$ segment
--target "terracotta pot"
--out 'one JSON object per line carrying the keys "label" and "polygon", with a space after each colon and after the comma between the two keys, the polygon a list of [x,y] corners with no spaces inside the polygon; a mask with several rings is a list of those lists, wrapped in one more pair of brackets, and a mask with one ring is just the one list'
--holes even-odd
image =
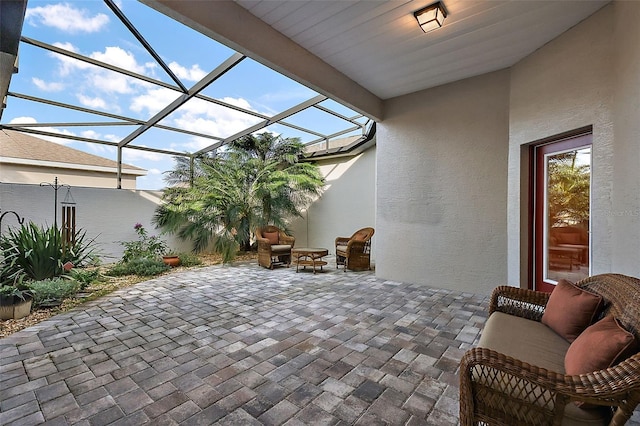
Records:
{"label": "terracotta pot", "polygon": [[163,256],[163,262],[171,267],[176,267],[180,265],[180,259],[177,255],[175,256]]}

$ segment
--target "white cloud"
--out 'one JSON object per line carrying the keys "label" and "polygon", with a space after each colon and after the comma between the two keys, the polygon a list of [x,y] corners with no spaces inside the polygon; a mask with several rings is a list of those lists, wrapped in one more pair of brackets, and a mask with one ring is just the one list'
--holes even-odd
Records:
{"label": "white cloud", "polygon": [[48,83],[41,79],[34,77],[32,79],[33,84],[41,90],[48,92],[58,92],[64,89],[64,84],[57,82],[50,82]]}
{"label": "white cloud", "polygon": [[252,111],[257,112],[251,105],[249,101],[248,101],[243,98],[237,98],[225,97],[220,100],[222,101],[229,104],[248,110]]}
{"label": "white cloud", "polygon": [[85,130],[87,131],[83,131],[80,133],[82,137],[93,139],[100,139],[100,134],[93,130]]}
{"label": "white cloud", "polygon": [[[256,124],[263,119],[199,99],[192,99],[179,109],[177,114],[173,118],[176,126],[182,128],[223,138],[227,137]],[[250,105],[245,99],[223,98],[225,102],[236,105],[249,110],[253,110]],[[205,146],[211,145],[214,141],[209,141]]]}
{"label": "white cloud", "polygon": [[[106,69],[66,56],[50,52],[50,56],[58,60],[59,64],[58,72],[63,77],[69,77],[78,72],[85,72],[80,75],[74,75],[74,87],[80,87],[84,84],[85,90],[96,90],[111,94],[131,94],[137,92],[139,88],[154,87],[152,84]],[[107,47],[101,52],[96,51],[86,56],[93,59],[141,74],[145,74],[145,69],[153,70],[153,66],[149,63],[142,65],[137,63],[134,54],[119,47]],[[54,43],[55,46],[75,53],[81,53],[72,43]]]}
{"label": "white cloud", "polygon": [[24,117],[17,117],[11,120],[10,119],[10,124],[33,124],[38,123],[36,119],[32,117],[22,116]]}
{"label": "white cloud", "polygon": [[193,65],[188,69],[182,66],[176,62],[171,62],[168,66],[175,74],[179,79],[196,82],[202,79],[206,74],[206,72],[202,70],[198,64]]}
{"label": "white cloud", "polygon": [[[53,58],[59,61],[58,73],[63,77],[70,75],[73,71],[87,69],[91,67],[91,65],[76,59],[63,55],[53,52],[49,52],[48,55]],[[74,53],[78,53],[78,49],[72,44],[68,42],[64,43],[57,42],[52,44],[57,47]]]}
{"label": "white cloud", "polygon": [[130,106],[131,111],[140,112],[147,111],[150,115],[154,115],[176,99],[179,95],[177,92],[170,89],[162,88],[153,89],[147,90],[146,94],[134,97]]}
{"label": "white cloud", "polygon": [[65,32],[74,33],[84,32],[88,33],[97,32],[103,29],[109,23],[109,18],[107,15],[100,13],[91,16],[89,11],[85,9],[78,9],[67,3],[60,3],[58,4],[51,4],[27,9],[25,18],[30,25],[37,26],[40,24],[58,29]]}
{"label": "white cloud", "polygon": [[93,98],[78,93],[77,97],[80,103],[84,106],[95,109],[106,109],[106,102],[101,98],[97,97]]}
{"label": "white cloud", "polygon": [[144,73],[144,65],[139,65],[136,60],[134,54],[117,46],[107,46],[104,52],[94,52],[89,55],[91,58],[111,65],[131,71],[141,74]]}
{"label": "white cloud", "polygon": [[117,135],[111,134],[107,134],[103,136],[103,140],[109,141],[112,142],[120,142],[122,139],[122,137]]}

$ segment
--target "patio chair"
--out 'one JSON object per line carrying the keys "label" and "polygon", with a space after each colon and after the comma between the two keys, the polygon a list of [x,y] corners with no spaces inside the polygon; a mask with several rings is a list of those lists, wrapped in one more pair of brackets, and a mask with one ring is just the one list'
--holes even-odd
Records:
{"label": "patio chair", "polygon": [[258,246],[258,263],[262,266],[271,269],[276,265],[281,264],[286,264],[289,268],[291,261],[291,250],[294,246],[295,242],[295,238],[286,234],[285,232],[274,226],[270,225],[262,228],[257,228],[255,232]]}
{"label": "patio chair", "polygon": [[366,227],[357,231],[350,237],[338,237],[335,239],[336,255],[336,268],[343,264],[344,269],[356,270],[363,270],[367,269],[371,270],[370,259],[371,239],[374,233],[374,229],[370,227]]}

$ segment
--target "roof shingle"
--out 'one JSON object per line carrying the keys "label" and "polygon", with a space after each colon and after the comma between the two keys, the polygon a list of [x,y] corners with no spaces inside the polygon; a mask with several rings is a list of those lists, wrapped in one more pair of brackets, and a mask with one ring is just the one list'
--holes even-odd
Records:
{"label": "roof shingle", "polygon": [[[5,129],[0,129],[0,158],[13,158],[47,162],[66,163],[77,165],[95,166],[102,167],[117,168],[117,162],[106,158],[91,154],[72,148],[25,134],[17,131]],[[147,171],[144,169],[123,163],[123,169],[139,171]]]}

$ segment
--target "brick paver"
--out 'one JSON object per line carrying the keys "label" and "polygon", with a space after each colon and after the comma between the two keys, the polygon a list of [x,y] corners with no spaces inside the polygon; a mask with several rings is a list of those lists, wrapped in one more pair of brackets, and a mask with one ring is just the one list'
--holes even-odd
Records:
{"label": "brick paver", "polygon": [[328,268],[316,275],[285,268],[269,270],[250,264],[201,268],[169,274],[114,293],[0,340],[0,424],[106,425],[170,424],[285,425],[457,425],[457,366],[462,353],[476,341],[486,318],[487,297],[380,279],[370,272],[344,272]]}

